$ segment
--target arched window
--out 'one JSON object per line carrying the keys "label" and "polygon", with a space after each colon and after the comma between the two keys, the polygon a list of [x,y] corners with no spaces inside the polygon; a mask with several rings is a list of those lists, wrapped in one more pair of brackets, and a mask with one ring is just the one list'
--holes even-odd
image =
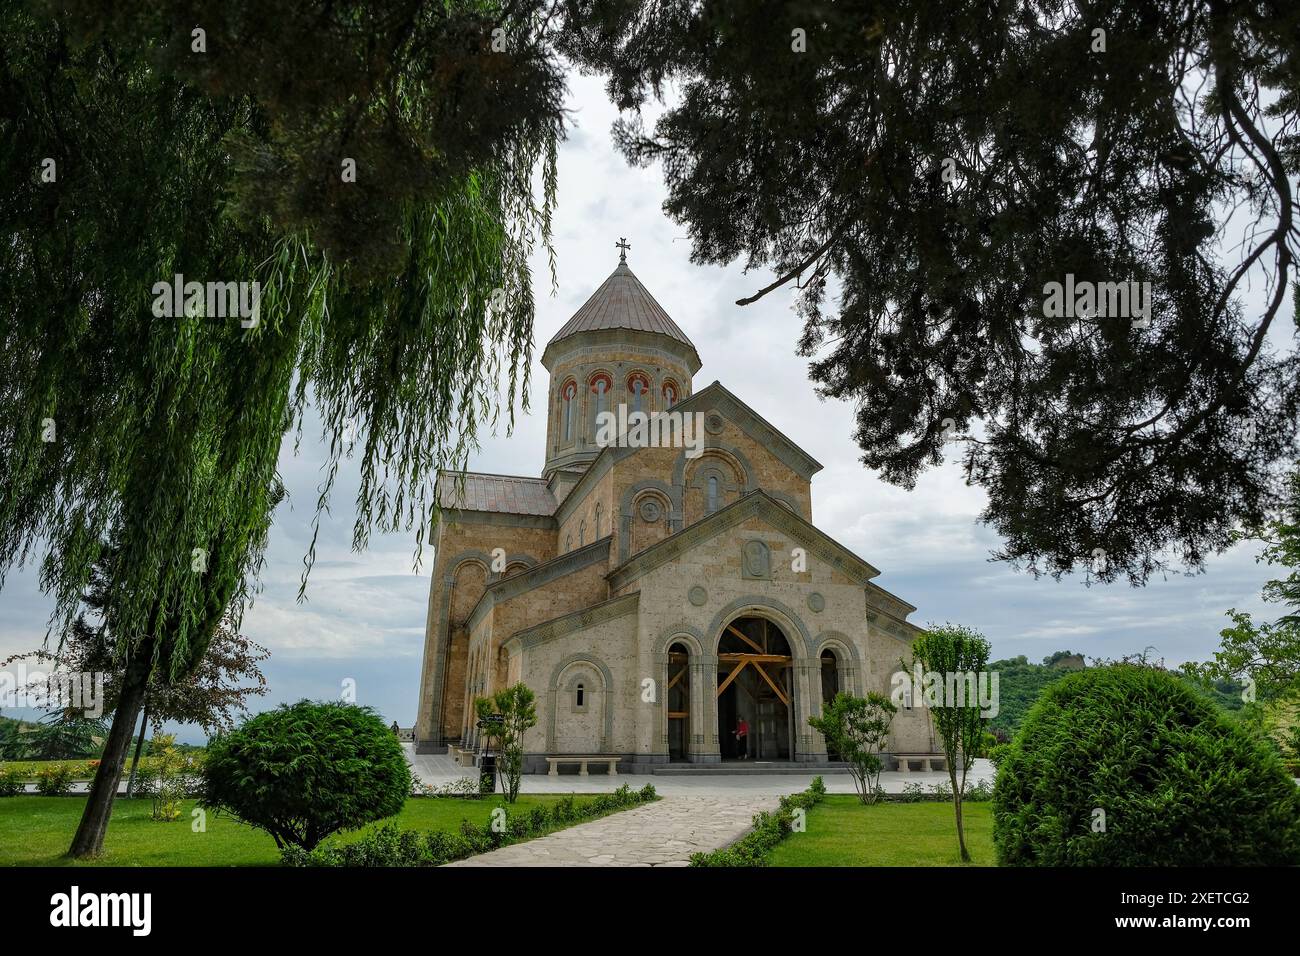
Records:
{"label": "arched window", "polygon": [[579,533],[579,547],[582,547],[585,543],[585,520],[580,522]]}
{"label": "arched window", "polygon": [[663,387],[664,407],[669,408],[677,401],[678,397],[677,389],[675,383],[670,380],[664,383]]}
{"label": "arched window", "polygon": [[638,373],[629,378],[628,383],[628,389],[632,396],[632,412],[642,412],[644,404],[644,397],[648,390],[649,384],[648,380],[642,375]]}
{"label": "arched window", "polygon": [[596,396],[594,404],[595,415],[599,415],[607,410],[608,396],[611,384],[610,379],[604,375],[596,375],[591,382],[591,390]]}
{"label": "arched window", "polygon": [[577,385],[568,380],[560,391],[560,441],[573,441],[573,401],[577,396]]}
{"label": "arched window", "polygon": [[562,392],[563,420],[562,435],[565,442],[573,441],[573,406],[576,395],[576,385],[570,381],[564,387]]}
{"label": "arched window", "polygon": [[598,502],[595,508],[595,535],[594,540],[599,540],[602,536],[602,505]]}
{"label": "arched window", "polygon": [[706,512],[710,514],[718,510],[719,485],[717,476],[709,476],[707,480],[707,503]]}
{"label": "arched window", "polygon": [[585,703],[585,688],[583,683],[579,682],[576,686],[575,693],[575,705],[578,709],[584,707]]}
{"label": "arched window", "polygon": [[572,537],[571,533],[566,535],[565,546],[565,551],[572,551]]}

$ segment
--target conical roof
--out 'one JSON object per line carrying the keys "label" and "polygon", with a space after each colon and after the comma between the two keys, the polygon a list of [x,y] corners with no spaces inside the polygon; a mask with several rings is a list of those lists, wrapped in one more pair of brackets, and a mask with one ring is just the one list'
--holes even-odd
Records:
{"label": "conical roof", "polygon": [[623,260],[613,272],[548,343],[546,351],[559,341],[573,335],[589,331],[622,329],[661,334],[686,345],[695,355],[698,363],[698,355],[692,342],[638,279]]}

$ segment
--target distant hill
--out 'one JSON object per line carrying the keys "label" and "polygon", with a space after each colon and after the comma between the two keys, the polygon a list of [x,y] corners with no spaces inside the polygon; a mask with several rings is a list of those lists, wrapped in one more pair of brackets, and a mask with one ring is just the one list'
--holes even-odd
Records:
{"label": "distant hill", "polygon": [[[1083,655],[1064,649],[1047,656],[1041,664],[1030,663],[1025,656],[991,662],[988,667],[999,672],[999,691],[1000,707],[998,715],[990,721],[990,730],[1001,740],[1009,739],[1019,728],[1024,716],[1045,689],[1074,671],[1084,669],[1087,665]],[[1178,671],[1170,671],[1174,675],[1227,711],[1239,711],[1243,705],[1242,693],[1243,685],[1233,681],[1218,681],[1212,688],[1207,688]]]}
{"label": "distant hill", "polygon": [[1030,663],[1025,656],[991,662],[988,668],[999,673],[999,713],[990,722],[990,730],[1001,740],[1008,740],[1018,729],[1025,715],[1042,691],[1075,670],[1084,669],[1084,655],[1065,650],[1047,656],[1041,664]]}

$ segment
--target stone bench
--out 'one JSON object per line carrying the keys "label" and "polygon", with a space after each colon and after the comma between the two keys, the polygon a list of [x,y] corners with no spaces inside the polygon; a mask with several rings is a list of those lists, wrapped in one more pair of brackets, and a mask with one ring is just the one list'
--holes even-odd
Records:
{"label": "stone bench", "polygon": [[458,766],[465,767],[473,767],[476,763],[476,751],[462,748],[455,745],[448,745],[448,754]]}
{"label": "stone bench", "polygon": [[892,755],[898,763],[898,772],[911,773],[910,761],[917,761],[921,763],[923,772],[929,772],[933,771],[932,762],[937,760],[942,766],[938,769],[946,769],[946,758],[945,754],[929,753],[896,753]]}
{"label": "stone bench", "polygon": [[546,759],[549,765],[548,776],[558,776],[558,766],[562,764],[580,764],[579,776],[589,776],[588,769],[588,763],[603,763],[607,765],[609,777],[617,776],[616,766],[620,760],[620,756],[600,755],[547,755]]}

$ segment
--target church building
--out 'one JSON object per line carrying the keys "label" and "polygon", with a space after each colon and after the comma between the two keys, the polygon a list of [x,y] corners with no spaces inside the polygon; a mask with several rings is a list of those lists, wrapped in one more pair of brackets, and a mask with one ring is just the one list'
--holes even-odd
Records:
{"label": "church building", "polygon": [[[730,762],[743,756],[737,728],[749,731],[742,751],[751,760],[819,765],[835,757],[807,721],[838,691],[891,693],[891,676],[911,660],[910,642],[922,631],[906,619],[916,608],[873,583],[879,570],[813,525],[811,485],[820,463],[719,382],[695,389],[701,359],[690,339],[632,273],[623,246],[618,267],[547,344],[541,361],[549,373],[545,459],[539,477],[442,472],[437,480],[440,503],[415,737],[418,751],[462,753],[478,745],[473,700],[522,681],[536,693],[538,722],[526,735],[527,772],[547,772],[547,757],[569,754],[618,756],[618,772],[651,772],[668,764]],[[890,753],[931,753],[936,749],[928,715],[908,697],[892,722]],[[649,434],[673,440],[639,440],[631,424],[649,419],[682,426]],[[619,422],[614,441],[602,424]]]}

